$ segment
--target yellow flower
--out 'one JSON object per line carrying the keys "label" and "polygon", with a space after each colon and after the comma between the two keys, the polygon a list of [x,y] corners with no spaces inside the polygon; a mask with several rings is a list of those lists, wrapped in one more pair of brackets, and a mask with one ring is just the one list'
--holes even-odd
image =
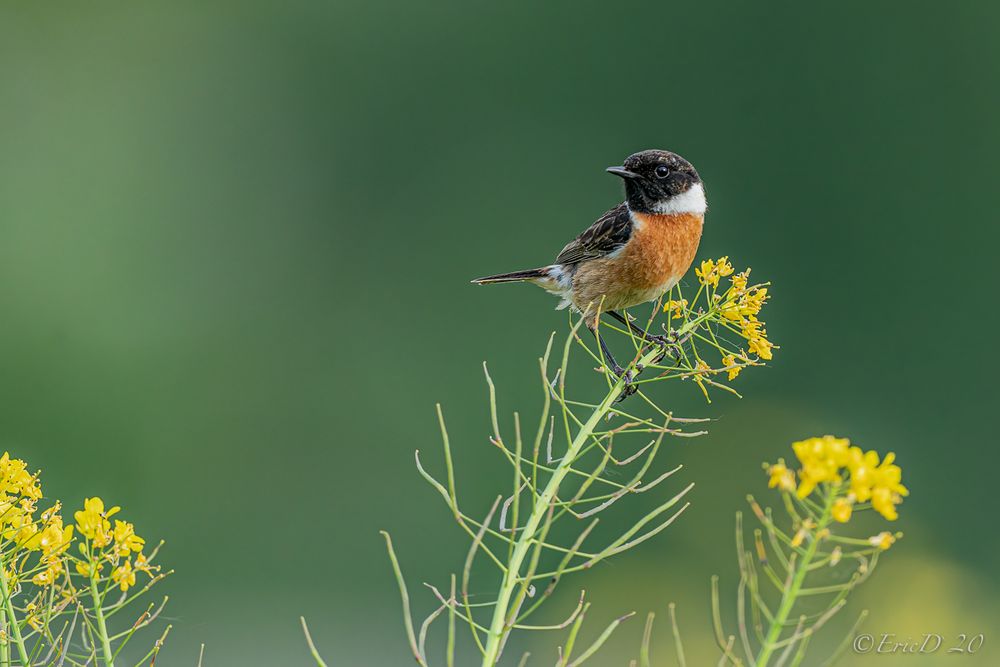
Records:
{"label": "yellow flower", "polygon": [[92,563],[84,561],[76,561],[75,568],[79,574],[89,578],[94,578],[98,577],[103,567],[103,563]]}
{"label": "yellow flower", "polygon": [[740,302],[740,314],[746,316],[757,316],[768,298],[768,291],[766,287],[752,289],[744,295]]}
{"label": "yellow flower", "polygon": [[135,573],[129,560],[125,560],[121,565],[113,570],[111,577],[113,581],[119,585],[121,591],[124,592],[130,587],[135,585],[136,579]]}
{"label": "yellow flower", "polygon": [[894,495],[888,488],[882,487],[877,487],[873,489],[871,500],[873,509],[880,513],[884,518],[890,521],[895,521],[898,517],[898,513],[895,506]]}
{"label": "yellow flower", "polygon": [[47,523],[60,513],[62,506],[61,502],[57,501],[55,503],[41,514],[42,521]]}
{"label": "yellow flower", "polygon": [[728,261],[728,257],[725,256],[716,261],[710,259],[702,262],[695,272],[701,283],[707,286],[717,287],[719,283],[720,278],[728,276],[732,274],[734,270],[732,266]]}
{"label": "yellow flower", "polygon": [[896,537],[892,534],[886,531],[883,531],[876,535],[869,538],[869,542],[874,546],[879,548],[881,550],[886,550],[890,548],[892,544],[896,541]]}
{"label": "yellow flower", "polygon": [[25,542],[25,547],[31,550],[41,550],[44,557],[49,557],[67,548],[72,540],[73,532],[73,526],[64,526],[61,516],[52,513],[51,508],[42,514],[42,518],[46,525],[40,530],[35,530]]}
{"label": "yellow flower", "polygon": [[763,328],[764,323],[752,316],[740,320],[742,334],[748,341],[749,350],[764,360],[769,360],[773,358],[772,349],[775,345],[767,339],[767,332]]}
{"label": "yellow flower", "polygon": [[84,510],[75,512],[74,517],[76,521],[77,527],[81,534],[90,539],[92,539],[101,526],[103,520],[104,506],[102,499],[96,497],[85,499]]}
{"label": "yellow flower", "polygon": [[806,528],[800,528],[793,537],[791,541],[791,546],[794,548],[798,548],[803,542],[807,534]]}
{"label": "yellow flower", "polygon": [[671,319],[675,319],[683,317],[683,312],[688,306],[688,302],[686,299],[674,300],[671,299],[666,302],[663,307],[663,312],[673,311],[671,315]]}
{"label": "yellow flower", "polygon": [[128,557],[133,552],[141,551],[145,543],[144,539],[135,534],[133,524],[125,522],[116,519],[113,534],[116,553],[120,556]]}
{"label": "yellow flower", "polygon": [[767,288],[756,287],[749,290],[743,289],[735,292],[732,287],[727,293],[725,300],[721,307],[722,316],[732,321],[739,321],[745,318],[754,321],[769,297]]}
{"label": "yellow flower", "polygon": [[847,466],[850,472],[851,491],[859,501],[864,502],[870,498],[875,479],[875,470],[879,464],[879,458],[877,452],[873,451],[864,452],[857,446],[849,448],[849,460]]}
{"label": "yellow flower", "polygon": [[152,565],[148,562],[144,554],[140,552],[136,555],[134,563],[134,569],[137,571],[143,571],[149,573],[154,569]]}
{"label": "yellow flower", "polygon": [[769,488],[778,488],[783,491],[795,491],[795,485],[794,474],[786,466],[783,459],[779,459],[778,463],[768,468],[769,480]]}
{"label": "yellow flower", "polygon": [[743,330],[748,340],[748,346],[750,351],[765,360],[771,360],[773,357],[772,348],[774,347],[773,343],[766,339],[766,330],[753,330],[748,334],[747,328]]}
{"label": "yellow flower", "polygon": [[748,280],[750,272],[750,268],[747,268],[746,270],[731,277],[731,287],[728,293],[734,296],[737,296],[746,291]]}
{"label": "yellow flower", "polygon": [[839,470],[847,460],[849,443],[848,439],[842,439],[827,435],[822,437],[816,437],[793,443],[792,448],[803,467],[799,471],[800,485],[798,491],[798,496],[803,498],[809,495],[818,484],[826,482],[841,482]]}
{"label": "yellow flower", "polygon": [[711,284],[718,285],[718,277],[714,275],[715,271],[715,263],[712,259],[702,261],[699,267],[695,269],[695,274],[703,284],[707,285]]}
{"label": "yellow flower", "polygon": [[44,587],[51,585],[54,581],[54,577],[49,569],[47,569],[35,574],[32,578],[32,582],[36,585]]}
{"label": "yellow flower", "polygon": [[42,619],[36,614],[37,606],[35,603],[31,602],[26,607],[24,611],[27,617],[26,621],[30,627],[37,631],[41,631],[43,627]]}
{"label": "yellow flower", "polygon": [[33,523],[30,515],[25,515],[26,519],[25,523],[16,531],[15,539],[19,546],[23,546],[27,548],[32,549],[31,544],[38,531],[37,525]]}
{"label": "yellow flower", "polygon": [[905,496],[908,495],[908,490],[901,483],[901,470],[898,466],[894,464],[895,456],[894,452],[888,452],[876,472],[876,486],[884,486],[895,492]]}
{"label": "yellow flower", "polygon": [[43,587],[48,586],[54,583],[56,579],[62,571],[62,565],[57,559],[48,563],[48,565],[46,569],[36,574],[32,579],[33,583]]}
{"label": "yellow flower", "polygon": [[106,511],[101,497],[86,498],[84,505],[84,510],[75,512],[74,516],[78,530],[88,539],[93,541],[94,546],[99,547],[105,546],[111,542],[112,536],[108,519],[121,509],[116,506]]}
{"label": "yellow flower", "polygon": [[74,528],[72,525],[68,526],[62,526],[61,518],[58,523],[54,522],[43,530],[39,535],[38,540],[38,548],[47,556],[59,553],[69,547],[73,537]]}
{"label": "yellow flower", "polygon": [[737,364],[737,357],[732,353],[722,357],[722,362],[728,372],[728,380],[733,380],[738,376],[742,369],[742,366]]}
{"label": "yellow flower", "polygon": [[37,499],[42,497],[42,492],[36,476],[29,473],[25,462],[20,459],[12,459],[7,451],[0,458],[0,495],[23,496],[30,499]]}
{"label": "yellow flower", "polygon": [[727,302],[720,307],[720,314],[727,319],[733,321],[739,321],[741,317],[738,304],[731,302]]}
{"label": "yellow flower", "polygon": [[834,502],[831,510],[831,514],[835,521],[842,523],[848,522],[852,514],[852,503],[845,498],[837,498]]}
{"label": "yellow flower", "polygon": [[898,516],[895,506],[902,502],[902,497],[908,494],[908,490],[901,483],[901,469],[894,464],[895,454],[890,451],[880,463],[878,454],[874,451],[863,452],[859,447],[851,447],[846,465],[850,472],[851,490],[861,502],[871,499],[873,508],[888,520],[896,520]]}

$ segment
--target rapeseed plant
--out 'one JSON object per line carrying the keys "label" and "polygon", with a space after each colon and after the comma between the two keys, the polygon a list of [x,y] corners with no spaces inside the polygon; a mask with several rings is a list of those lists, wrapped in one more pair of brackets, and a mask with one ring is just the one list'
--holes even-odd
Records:
{"label": "rapeseed plant", "polygon": [[[697,425],[707,420],[682,418],[662,409],[646,392],[651,385],[668,380],[690,381],[710,403],[714,389],[740,395],[732,385],[745,369],[771,360],[777,347],[769,338],[760,314],[770,297],[768,284],[750,284],[750,268],[737,272],[727,257],[706,260],[696,268],[697,290],[688,297],[676,286],[652,312],[643,331],[648,334],[659,312],[666,318],[656,345],[626,329],[603,325],[595,333],[629,337],[635,352],[623,376],[616,376],[579,332],[585,313],[570,327],[557,368],[552,369],[553,337],[538,362],[542,406],[533,435],[523,433],[521,416],[514,412],[512,429],[502,428],[496,388],[484,364],[489,394],[492,433],[489,441],[513,471],[509,489],[497,495],[483,518],[473,517],[459,500],[458,479],[442,408],[437,408],[443,444],[444,478],[430,473],[416,451],[417,472],[433,487],[471,543],[462,568],[444,585],[425,584],[438,605],[418,627],[412,616],[409,590],[390,535],[382,532],[401,595],[406,637],[417,665],[455,665],[459,628],[463,626],[484,667],[498,665],[514,632],[566,632],[565,638],[554,650],[560,667],[576,667],[591,659],[632,612],[617,617],[587,646],[578,646],[581,627],[591,607],[584,591],[561,623],[534,624],[530,619],[564,581],[649,540],[671,525],[690,504],[684,499],[694,483],[663,495],[653,510],[638,518],[616,518],[616,525],[628,526],[609,542],[593,544],[592,534],[603,513],[619,510],[628,496],[652,492],[681,469],[681,465],[657,475],[650,471],[666,437],[696,437],[706,432]],[[763,527],[754,531],[753,551],[745,549],[742,515],[737,513],[736,534],[740,579],[737,597],[738,633],[726,636],[722,626],[717,576],[711,582],[714,630],[721,655],[719,665],[756,667],[801,666],[813,635],[845,605],[849,593],[872,573],[880,555],[902,535],[886,531],[859,537],[848,530],[852,517],[869,508],[891,522],[898,518],[897,507],[908,493],[894,455],[862,450],[845,439],[824,435],[792,444],[798,467],[781,460],[765,466],[769,487],[779,492],[791,526],[782,525],[750,495],[750,508]],[[607,380],[607,392],[596,403],[568,395],[569,356],[575,345],[591,357]],[[448,619],[443,661],[434,661],[427,650],[429,631],[440,616]],[[471,594],[474,562],[484,558],[496,571],[490,582],[476,581],[475,590],[493,590],[485,599]],[[650,646],[654,614],[648,615],[636,667],[652,666]],[[687,667],[674,603],[669,608],[678,664]],[[799,610],[801,599],[828,599],[824,609],[807,614]],[[318,666],[325,666],[302,620],[310,650]],[[811,585],[810,577],[823,570],[824,585]],[[845,573],[839,583],[827,584],[831,571]],[[636,397],[626,410],[621,403],[636,388]],[[515,664],[527,666],[531,654],[524,653]]]}
{"label": "rapeseed plant", "polygon": [[[901,483],[902,474],[891,451],[881,458],[878,453],[852,446],[848,439],[825,435],[792,443],[799,468],[790,467],[783,459],[764,465],[769,487],[778,491],[790,525],[780,525],[770,508],[763,508],[753,496],[748,496],[750,507],[762,527],[753,532],[753,550],[745,548],[742,514],[736,516],[737,561],[740,575],[736,605],[738,632],[727,636],[722,626],[717,577],[712,578],[712,604],[715,635],[721,654],[719,665],[763,667],[770,665],[802,666],[813,636],[846,605],[849,594],[873,573],[881,553],[889,549],[903,534],[884,531],[866,538],[850,532],[848,525],[857,512],[872,510],[890,522],[899,518],[896,507],[909,492]],[[841,645],[821,664],[832,665],[848,647],[851,638],[868,612],[862,612]],[[670,613],[679,665],[687,667],[673,605]],[[810,577],[822,579],[821,585],[809,585]],[[808,610],[798,607],[808,599]],[[648,653],[648,631],[643,648]]]}
{"label": "rapeseed plant", "polygon": [[[417,470],[438,493],[471,543],[462,569],[444,586],[427,584],[439,607],[416,629],[410,610],[409,592],[390,537],[384,536],[403,601],[405,630],[415,661],[423,666],[432,664],[425,645],[432,623],[444,614],[449,619],[444,664],[455,665],[457,626],[464,626],[485,667],[497,664],[513,632],[567,631],[566,639],[556,650],[560,666],[580,665],[589,660],[630,613],[615,619],[590,646],[577,647],[580,628],[591,606],[583,592],[563,623],[535,625],[529,621],[564,580],[643,543],[670,526],[690,504],[684,500],[694,483],[664,495],[655,508],[640,518],[624,519],[626,528],[612,541],[594,545],[589,538],[603,513],[613,510],[625,497],[653,491],[680,469],[680,465],[657,476],[649,473],[665,437],[695,437],[706,433],[695,425],[706,420],[682,418],[660,408],[647,392],[649,386],[669,380],[690,380],[707,400],[715,388],[737,394],[731,384],[746,367],[759,366],[774,354],[759,314],[769,298],[766,285],[749,285],[749,269],[737,274],[726,257],[705,262],[696,271],[700,285],[690,300],[675,286],[664,303],[653,310],[643,331],[649,333],[659,310],[670,313],[662,329],[667,345],[649,345],[630,331],[609,326],[598,328],[599,338],[607,332],[628,337],[636,351],[623,378],[613,375],[587,340],[578,335],[582,318],[571,324],[557,369],[552,369],[553,338],[538,362],[542,407],[533,436],[525,438],[519,413],[514,414],[512,431],[502,428],[495,385],[487,370],[492,431],[490,442],[513,471],[510,490],[497,496],[482,520],[473,516],[461,505],[449,436],[441,407],[437,406],[444,448],[444,481],[429,473],[417,451]],[[607,381],[607,392],[596,403],[569,396],[570,353],[576,345],[592,358]],[[472,564],[484,557],[497,571],[493,583],[477,582],[476,589],[493,588],[489,600],[471,599]],[[619,403],[629,383],[637,388],[634,407]]]}
{"label": "rapeseed plant", "polygon": [[[5,453],[0,458],[0,662],[0,667],[11,665],[100,665],[112,667],[119,653],[138,630],[151,624],[166,603],[166,597],[158,607],[152,604],[116,629],[114,617],[132,606],[137,600],[145,599],[150,588],[169,574],[152,563],[160,546],[145,553],[145,540],[136,533],[133,524],[117,518],[120,507],[106,508],[101,497],[86,498],[82,509],[73,513],[73,522],[64,521],[61,502],[55,501],[39,513],[38,506],[44,499],[38,473],[29,473],[26,463]],[[152,664],[170,628],[169,625],[147,654],[137,664]]]}

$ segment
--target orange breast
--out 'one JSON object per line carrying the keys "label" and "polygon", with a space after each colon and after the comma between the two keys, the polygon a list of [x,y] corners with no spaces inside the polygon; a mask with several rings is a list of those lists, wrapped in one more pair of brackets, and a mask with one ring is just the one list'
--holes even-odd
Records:
{"label": "orange breast", "polygon": [[702,233],[703,215],[685,214],[668,215],[646,214],[633,214],[637,224],[632,236],[619,253],[582,263],[577,269],[573,281],[572,299],[577,308],[584,311],[588,304],[603,303],[603,311],[626,308],[653,300],[659,297],[685,274],[694,260]]}
{"label": "orange breast", "polygon": [[633,236],[623,251],[621,258],[623,265],[632,274],[630,282],[636,287],[651,289],[679,280],[688,270],[694,259],[702,235],[703,216],[689,213],[668,215],[635,213],[634,218],[638,224]]}

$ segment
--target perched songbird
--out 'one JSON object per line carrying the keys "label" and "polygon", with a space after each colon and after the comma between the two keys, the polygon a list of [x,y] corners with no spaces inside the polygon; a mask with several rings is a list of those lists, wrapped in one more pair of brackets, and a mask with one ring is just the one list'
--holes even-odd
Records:
{"label": "perched songbird", "polygon": [[[582,313],[607,313],[647,339],[666,345],[665,337],[648,335],[629,321],[619,310],[657,299],[677,283],[692,265],[701,237],[706,204],[703,184],[695,168],[679,155],[663,150],[648,150],[629,156],[622,165],[606,169],[624,180],[626,200],[603,215],[561,251],[553,264],[544,267],[485,277],[471,281],[477,284],[513,282],[531,282],[562,298],[559,309],[571,305]],[[602,349],[613,371],[621,377],[623,371],[601,339]],[[587,327],[594,331],[597,325],[596,317],[592,314],[586,318]]]}

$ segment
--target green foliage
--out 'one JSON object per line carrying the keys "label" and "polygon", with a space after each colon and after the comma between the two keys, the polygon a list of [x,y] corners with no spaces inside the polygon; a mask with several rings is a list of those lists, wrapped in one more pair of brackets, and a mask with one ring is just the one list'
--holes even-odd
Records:
{"label": "green foliage", "polygon": [[[655,474],[653,465],[666,437],[697,437],[699,419],[684,419],[662,409],[648,394],[650,386],[670,380],[690,380],[708,400],[711,387],[736,392],[717,377],[724,374],[730,383],[746,367],[762,365],[774,349],[758,316],[768,297],[765,285],[748,285],[749,269],[736,275],[727,258],[704,261],[695,272],[701,283],[691,302],[672,292],[662,309],[658,303],[644,327],[610,328],[615,343],[628,336],[636,352],[622,375],[615,376],[599,354],[579,334],[587,312],[569,330],[557,366],[552,370],[553,335],[538,363],[542,406],[536,428],[525,438],[520,414],[514,413],[512,431],[502,429],[495,384],[484,364],[492,425],[491,442],[512,471],[509,490],[498,494],[481,520],[468,512],[459,499],[459,480],[442,408],[438,406],[445,473],[440,480],[425,467],[418,450],[414,456],[419,474],[435,489],[471,542],[460,573],[451,574],[448,587],[426,584],[438,605],[417,627],[412,616],[409,589],[389,533],[382,533],[402,598],[405,633],[415,661],[423,667],[439,664],[426,650],[429,633],[437,618],[447,616],[447,640],[442,664],[454,666],[460,625],[480,653],[482,667],[497,665],[513,633],[553,632],[565,635],[555,650],[559,667],[574,667],[589,662],[633,611],[618,616],[588,643],[581,641],[581,629],[592,607],[584,590],[561,622],[536,624],[532,618],[565,580],[644,543],[670,526],[691,505],[685,499],[694,482],[664,493],[661,484],[679,471],[680,466]],[[891,521],[906,490],[890,453],[880,464],[878,454],[851,447],[848,440],[824,436],[793,444],[803,469],[794,472],[781,461],[767,468],[771,487],[779,487],[793,527],[786,532],[751,497],[751,507],[764,528],[754,533],[756,561],[745,547],[741,514],[737,515],[736,539],[740,580],[737,595],[738,634],[726,636],[722,626],[717,577],[712,578],[713,621],[722,666],[802,665],[811,637],[845,605],[848,594],[872,572],[879,556],[896,538],[887,532],[865,539],[842,534],[835,526],[849,522],[852,512],[874,509]],[[596,404],[570,396],[567,390],[572,348],[583,348],[607,379],[607,391]],[[844,559],[859,564],[847,580],[830,585],[806,586],[810,575],[820,568],[836,568]],[[653,509],[642,515],[627,515],[627,498],[644,493],[662,493]],[[654,614],[648,615],[635,667],[650,667]],[[609,541],[598,540],[595,529],[605,512],[616,512],[614,526],[628,526]],[[687,665],[673,603],[669,608],[678,665]],[[801,599],[829,597],[824,607],[812,613],[798,612]],[[649,336],[650,329],[660,311],[669,313],[663,336]],[[470,582],[476,576],[475,590],[496,590],[488,600],[473,599]],[[491,565],[492,580],[481,582],[477,559]],[[759,574],[776,589],[777,601],[768,602]],[[324,665],[306,630],[306,636],[317,664]],[[531,655],[525,652],[517,664],[525,666]],[[609,326],[595,332],[600,340]]]}
{"label": "green foliage", "polygon": [[[449,621],[446,664],[454,664],[455,622],[464,626],[487,667],[498,663],[512,632],[566,632],[558,651],[559,665],[578,666],[591,659],[632,611],[616,618],[587,646],[579,646],[580,630],[591,608],[584,591],[563,622],[539,625],[529,622],[567,576],[590,569],[609,558],[635,548],[670,526],[690,505],[685,499],[693,482],[665,494],[654,508],[640,517],[617,517],[615,524],[627,526],[612,540],[594,545],[591,536],[603,513],[618,509],[620,501],[636,494],[660,492],[662,483],[680,470],[680,466],[657,475],[651,472],[665,437],[694,437],[705,433],[693,426],[702,420],[680,418],[660,408],[648,393],[652,385],[671,380],[691,380],[708,398],[708,387],[731,388],[711,376],[725,373],[733,380],[745,366],[760,365],[760,356],[750,355],[732,341],[741,339],[770,358],[771,349],[757,315],[768,297],[764,286],[747,286],[748,271],[735,275],[726,258],[700,267],[701,285],[690,303],[678,294],[667,302],[668,317],[663,336],[650,346],[644,342],[660,308],[658,303],[642,330],[609,329],[631,341],[635,352],[623,377],[614,377],[594,348],[580,337],[582,318],[571,327],[554,372],[551,368],[553,337],[538,364],[543,409],[529,440],[524,437],[520,414],[514,413],[513,432],[502,432],[495,385],[484,365],[489,388],[492,434],[490,440],[513,471],[510,490],[497,496],[483,519],[472,517],[461,505],[450,439],[440,405],[438,411],[443,443],[445,474],[442,482],[427,470],[418,451],[415,460],[419,473],[439,493],[456,522],[472,541],[460,576],[453,576],[447,595],[438,586],[428,585],[439,605],[417,630],[411,618],[408,590],[389,535],[385,539],[403,600],[406,634],[416,662],[427,667],[426,638],[431,624],[447,610]],[[599,364],[608,381],[606,394],[595,404],[567,394],[571,351],[577,345]],[[495,596],[490,600],[473,602],[469,590],[476,558],[483,558],[495,567]],[[715,350],[718,363],[709,365],[705,349]],[[730,288],[719,290],[719,279],[732,276]],[[634,386],[637,390],[630,403],[622,403]]]}
{"label": "green foliage", "polygon": [[[0,667],[15,665],[98,665],[113,667],[119,655],[135,634],[155,621],[167,602],[166,596],[159,605],[146,602],[150,589],[168,575],[154,562],[162,542],[147,553],[144,539],[138,536],[132,524],[120,518],[118,506],[106,508],[100,497],[87,498],[82,509],[73,513],[74,523],[63,522],[61,502],[51,502],[46,510],[38,512],[38,504],[45,501],[38,473],[30,474],[24,461],[4,453],[0,458],[0,658]],[[169,624],[145,655],[135,665],[152,665],[170,629]]]}

